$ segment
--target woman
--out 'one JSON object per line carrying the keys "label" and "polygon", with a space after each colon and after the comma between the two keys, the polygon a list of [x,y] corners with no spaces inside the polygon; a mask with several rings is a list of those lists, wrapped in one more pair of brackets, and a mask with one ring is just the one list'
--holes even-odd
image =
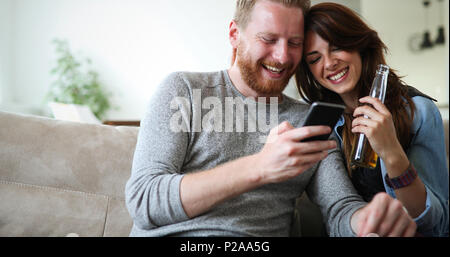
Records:
{"label": "woman", "polygon": [[[303,60],[297,71],[296,78],[300,94],[304,100],[310,103],[317,101],[340,103],[346,106],[345,112],[334,129],[346,161],[350,176],[355,187],[365,200],[370,201],[378,192],[385,192],[402,203],[416,223],[418,232],[425,236],[448,236],[448,174],[445,151],[443,125],[440,114],[431,98],[404,84],[392,68],[389,73],[386,97],[384,104],[376,98],[368,97],[378,64],[386,64],[384,56],[387,48],[378,36],[376,32],[367,26],[358,15],[348,8],[334,3],[323,3],[312,6],[305,20],[305,40]],[[375,170],[363,168],[350,169],[350,163],[352,143],[355,133],[362,133],[366,135],[372,147],[379,157]],[[406,182],[402,179],[408,176],[414,178]],[[402,183],[393,185],[393,181]]]}

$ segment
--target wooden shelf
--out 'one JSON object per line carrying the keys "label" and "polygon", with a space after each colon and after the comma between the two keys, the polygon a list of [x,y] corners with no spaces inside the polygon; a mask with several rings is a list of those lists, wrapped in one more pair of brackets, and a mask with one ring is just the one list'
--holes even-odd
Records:
{"label": "wooden shelf", "polygon": [[140,121],[136,121],[120,120],[108,120],[103,122],[104,125],[121,126],[135,126],[139,127],[140,125]]}

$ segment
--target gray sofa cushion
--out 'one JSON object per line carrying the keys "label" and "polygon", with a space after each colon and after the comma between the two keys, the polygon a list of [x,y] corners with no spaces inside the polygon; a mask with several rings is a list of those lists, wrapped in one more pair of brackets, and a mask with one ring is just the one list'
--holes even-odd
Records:
{"label": "gray sofa cushion", "polygon": [[118,127],[59,121],[51,119],[0,112],[0,174],[0,236],[64,236],[70,233],[76,233],[82,236],[128,236],[132,223],[131,219],[125,208],[124,197],[125,184],[130,175],[132,159],[136,142],[138,127]]}

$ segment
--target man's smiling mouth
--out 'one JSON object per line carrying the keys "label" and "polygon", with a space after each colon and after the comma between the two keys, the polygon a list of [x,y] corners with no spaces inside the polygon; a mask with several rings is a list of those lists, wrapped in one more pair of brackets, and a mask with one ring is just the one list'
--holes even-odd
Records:
{"label": "man's smiling mouth", "polygon": [[273,73],[279,74],[283,72],[284,70],[285,69],[276,68],[276,67],[264,64],[262,64],[263,67]]}

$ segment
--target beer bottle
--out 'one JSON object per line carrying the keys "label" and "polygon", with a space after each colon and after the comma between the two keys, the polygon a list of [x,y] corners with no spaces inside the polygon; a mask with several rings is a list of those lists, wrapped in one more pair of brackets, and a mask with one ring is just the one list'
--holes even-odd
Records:
{"label": "beer bottle", "polygon": [[[357,133],[354,138],[352,146],[351,161],[350,166],[352,170],[358,167],[362,167],[371,169],[375,168],[377,164],[378,156],[373,150],[366,136],[362,133]],[[385,97],[389,71],[389,67],[380,63],[377,68],[376,74],[374,79],[372,85],[370,92],[370,96],[376,98],[380,99],[383,104]],[[365,114],[364,118],[368,118]]]}

